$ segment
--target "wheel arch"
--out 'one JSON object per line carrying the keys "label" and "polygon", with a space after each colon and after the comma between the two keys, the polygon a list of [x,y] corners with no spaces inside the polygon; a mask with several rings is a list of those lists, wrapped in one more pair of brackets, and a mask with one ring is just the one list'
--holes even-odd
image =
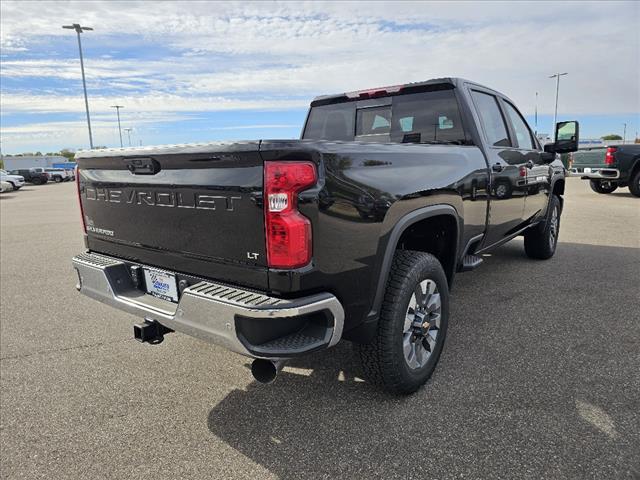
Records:
{"label": "wheel arch", "polygon": [[[377,281],[371,309],[365,321],[368,326],[375,326],[379,314],[395,251],[407,237],[412,228],[423,228],[435,222],[444,222],[456,240],[449,243],[448,259],[443,263],[442,259],[438,258],[443,264],[449,285],[452,283],[456,268],[462,229],[462,219],[454,207],[447,204],[438,204],[411,211],[399,219],[391,231],[385,246]],[[365,328],[363,341],[367,341],[368,335],[365,331],[374,333],[375,329]],[[417,250],[432,253],[424,249]]]}
{"label": "wheel arch", "polygon": [[564,204],[564,200],[563,196],[565,193],[566,180],[565,176],[559,176],[553,180],[551,185],[549,198],[547,204],[547,209],[552,196],[554,195],[558,197],[560,202],[560,210],[562,211]]}

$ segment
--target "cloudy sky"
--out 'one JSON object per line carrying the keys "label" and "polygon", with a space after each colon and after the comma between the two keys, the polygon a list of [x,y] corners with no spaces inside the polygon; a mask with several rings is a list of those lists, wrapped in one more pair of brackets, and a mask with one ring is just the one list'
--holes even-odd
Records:
{"label": "cloudy sky", "polygon": [[559,119],[580,119],[582,137],[597,137],[609,133],[621,133],[626,121],[628,138],[640,129],[640,2],[513,2],[406,2],[256,3],[172,2],[17,2],[1,1],[1,137],[3,153],[57,150],[64,147],[86,148],[88,144],[76,35],[60,25],[78,23],[95,28],[82,36],[95,145],[119,146],[116,116],[110,105],[121,104],[122,128],[131,128],[132,144],[180,143],[225,139],[292,138],[298,137],[309,101],[316,95],[458,75],[490,86],[512,97],[532,124],[538,91],[539,131],[550,132],[556,84],[547,75],[568,71],[560,86]]}

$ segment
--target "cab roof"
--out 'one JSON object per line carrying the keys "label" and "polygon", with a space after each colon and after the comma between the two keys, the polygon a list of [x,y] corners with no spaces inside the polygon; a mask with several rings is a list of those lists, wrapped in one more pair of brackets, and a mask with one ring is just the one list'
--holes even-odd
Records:
{"label": "cab roof", "polygon": [[340,103],[357,100],[363,100],[380,97],[410,93],[417,93],[423,91],[429,91],[453,89],[460,86],[464,83],[472,83],[477,86],[490,90],[492,89],[464,79],[456,77],[446,77],[423,81],[391,86],[373,88],[357,91],[328,95],[323,95],[315,97],[311,103],[311,107],[336,103]]}

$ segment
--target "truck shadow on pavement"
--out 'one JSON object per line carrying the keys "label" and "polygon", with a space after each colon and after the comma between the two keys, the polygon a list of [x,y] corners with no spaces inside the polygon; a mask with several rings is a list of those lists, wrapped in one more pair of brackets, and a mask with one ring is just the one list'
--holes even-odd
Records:
{"label": "truck shadow on pavement", "polygon": [[615,191],[608,195],[610,195],[615,197],[630,198],[638,198],[631,194],[631,193],[628,189],[624,189]]}
{"label": "truck shadow on pavement", "polygon": [[[525,476],[561,478],[595,476],[638,475],[637,438],[638,384],[629,388],[637,374],[637,343],[640,339],[640,314],[637,309],[640,249],[561,243],[555,258],[544,263],[527,259],[518,240],[495,251],[475,273],[458,276],[452,295],[452,312],[447,342],[439,365],[426,387],[411,397],[392,397],[361,380],[353,349],[345,342],[329,350],[291,361],[270,386],[251,382],[245,390],[233,390],[208,413],[208,428],[213,434],[278,478],[439,478],[451,476],[521,478]],[[608,302],[601,302],[602,285],[611,293]],[[607,328],[602,328],[602,318],[607,318]]]}

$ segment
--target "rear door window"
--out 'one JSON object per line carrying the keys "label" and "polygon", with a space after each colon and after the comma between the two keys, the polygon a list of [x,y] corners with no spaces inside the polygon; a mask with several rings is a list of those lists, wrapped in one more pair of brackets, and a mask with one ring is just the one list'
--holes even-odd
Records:
{"label": "rear door window", "polygon": [[474,90],[472,94],[473,99],[480,117],[487,142],[492,146],[506,147],[511,146],[506,125],[495,96]]}

